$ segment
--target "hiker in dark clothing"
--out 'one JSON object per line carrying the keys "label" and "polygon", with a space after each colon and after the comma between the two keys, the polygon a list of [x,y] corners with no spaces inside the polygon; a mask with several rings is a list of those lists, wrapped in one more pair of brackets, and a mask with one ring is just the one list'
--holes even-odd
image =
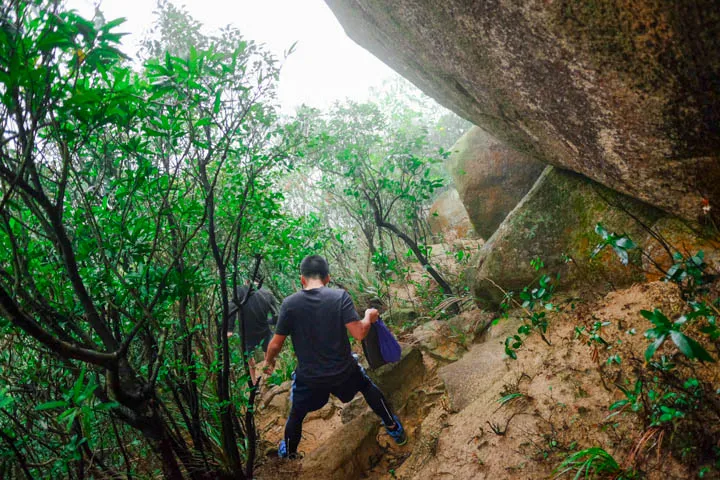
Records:
{"label": "hiker in dark clothing", "polygon": [[[228,337],[232,336],[234,331],[237,317],[241,316],[245,326],[244,352],[249,354],[248,361],[252,383],[256,383],[257,377],[255,370],[256,360],[255,356],[259,346],[263,352],[267,350],[268,345],[272,337],[272,333],[269,324],[274,325],[277,321],[278,310],[277,301],[271,292],[263,288],[258,289],[253,288],[247,302],[240,311],[230,316],[228,327]],[[237,288],[237,298],[242,301],[250,287],[249,282],[244,286]],[[262,356],[257,360],[262,362]]]}
{"label": "hiker in dark clothing", "polygon": [[278,451],[280,457],[297,459],[297,450],[301,437],[303,420],[308,413],[322,408],[327,402],[331,393],[345,403],[351,401],[358,392],[362,393],[369,405],[380,418],[389,434],[399,445],[403,445],[407,440],[403,427],[397,416],[393,414],[384,396],[352,355],[347,332],[360,341],[366,336],[371,326],[378,318],[378,310],[367,309],[361,320],[347,291],[325,287],[330,280],[328,263],[322,256],[313,255],[305,258],[300,267],[303,290],[288,297],[282,303],[276,331],[266,352],[264,373],[269,373],[274,369],[276,357],[281,350],[286,337],[290,335],[298,361],[298,367],[294,373],[291,394],[291,410],[286,424],[284,438],[280,443]]}

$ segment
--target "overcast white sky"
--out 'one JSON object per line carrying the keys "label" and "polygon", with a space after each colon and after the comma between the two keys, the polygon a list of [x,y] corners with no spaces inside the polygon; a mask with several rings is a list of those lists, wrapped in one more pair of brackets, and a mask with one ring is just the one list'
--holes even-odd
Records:
{"label": "overcast white sky", "polygon": [[[283,69],[279,86],[279,99],[284,110],[289,112],[303,103],[322,108],[345,97],[360,99],[367,98],[368,87],[380,85],[385,79],[396,76],[394,71],[349,39],[323,0],[171,0],[177,4],[185,4],[189,12],[210,31],[229,24],[237,26],[246,38],[265,44],[279,57],[297,40],[296,52],[288,59]],[[102,0],[100,7],[108,21],[122,16],[128,20],[120,29],[131,33],[123,41],[125,52],[134,57],[138,43],[153,20],[154,0]],[[93,17],[95,0],[68,0],[68,6],[78,10],[86,17]]]}

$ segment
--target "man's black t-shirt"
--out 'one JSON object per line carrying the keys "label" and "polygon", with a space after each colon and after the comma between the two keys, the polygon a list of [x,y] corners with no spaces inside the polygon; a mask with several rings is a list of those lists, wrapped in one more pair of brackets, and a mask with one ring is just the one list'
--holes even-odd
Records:
{"label": "man's black t-shirt", "polygon": [[351,355],[351,349],[346,324],[359,319],[349,294],[343,290],[322,287],[298,292],[286,298],[282,303],[276,331],[280,335],[290,335],[298,361],[296,376],[306,382],[322,384],[332,383],[350,373],[358,364]]}

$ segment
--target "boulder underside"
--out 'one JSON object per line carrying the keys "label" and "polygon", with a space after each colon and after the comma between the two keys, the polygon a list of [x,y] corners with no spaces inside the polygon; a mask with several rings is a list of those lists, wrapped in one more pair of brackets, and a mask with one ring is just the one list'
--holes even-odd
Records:
{"label": "boulder underside", "polygon": [[535,0],[524,2],[451,0],[440,2],[413,0],[326,0],[350,37],[444,105],[479,126],[511,148],[543,162],[578,172],[608,187],[692,221],[704,220],[703,198],[713,206],[720,205],[720,6],[716,0],[611,0],[591,3],[584,0]]}

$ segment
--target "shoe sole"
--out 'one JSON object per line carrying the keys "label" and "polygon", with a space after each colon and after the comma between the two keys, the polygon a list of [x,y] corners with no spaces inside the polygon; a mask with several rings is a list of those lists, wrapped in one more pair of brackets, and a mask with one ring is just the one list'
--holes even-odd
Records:
{"label": "shoe sole", "polygon": [[388,433],[390,432],[386,432],[388,436],[392,439],[397,446],[403,446],[407,444],[408,440],[408,438],[406,434],[405,437],[402,441],[403,442],[399,442]]}

